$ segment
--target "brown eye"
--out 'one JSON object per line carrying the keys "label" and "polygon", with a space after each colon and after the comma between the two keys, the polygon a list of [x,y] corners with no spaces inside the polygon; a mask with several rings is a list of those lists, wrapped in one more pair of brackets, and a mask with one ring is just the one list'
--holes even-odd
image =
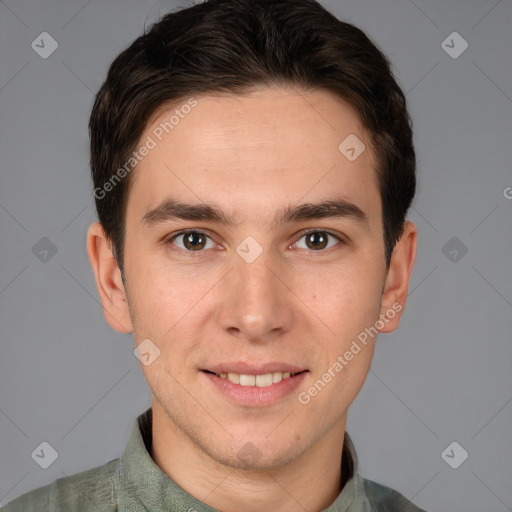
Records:
{"label": "brown eye", "polygon": [[[328,231],[317,230],[313,230],[305,233],[295,244],[296,246],[314,251],[321,251],[334,245],[338,242],[338,243],[342,242],[341,238],[334,234]],[[305,238],[305,246],[300,247],[299,241]],[[330,238],[334,239],[334,243],[330,243]]]}
{"label": "brown eye", "polygon": [[306,244],[309,248],[314,249],[324,249],[328,242],[328,238],[324,232],[315,232],[306,235]]}
{"label": "brown eye", "polygon": [[184,245],[187,249],[192,250],[200,249],[204,248],[206,241],[205,237],[201,234],[196,232],[185,234],[183,239]]}
{"label": "brown eye", "polygon": [[[178,233],[169,239],[168,243],[176,246],[183,251],[192,252],[202,252],[203,249],[208,248],[212,248],[214,245],[209,236],[202,232],[193,230]],[[207,247],[208,240],[212,244]],[[181,244],[177,242],[180,240]]]}

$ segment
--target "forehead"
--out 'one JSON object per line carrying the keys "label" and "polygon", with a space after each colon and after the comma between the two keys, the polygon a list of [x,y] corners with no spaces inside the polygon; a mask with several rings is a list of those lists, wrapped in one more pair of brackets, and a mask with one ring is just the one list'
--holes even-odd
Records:
{"label": "forehead", "polygon": [[[369,217],[380,215],[380,198],[376,179],[375,162],[369,139],[356,112],[346,103],[325,91],[305,92],[293,89],[268,88],[255,91],[247,95],[204,95],[161,106],[149,120],[138,146],[151,139],[153,147],[137,166],[132,178],[129,205],[143,215],[148,209],[153,208],[168,195],[188,201],[213,203],[226,206],[226,211],[251,214],[251,218],[267,216],[262,207],[274,211],[286,204],[326,199],[329,194],[348,198],[366,209]],[[347,158],[345,139],[358,151],[366,147],[355,160]]]}

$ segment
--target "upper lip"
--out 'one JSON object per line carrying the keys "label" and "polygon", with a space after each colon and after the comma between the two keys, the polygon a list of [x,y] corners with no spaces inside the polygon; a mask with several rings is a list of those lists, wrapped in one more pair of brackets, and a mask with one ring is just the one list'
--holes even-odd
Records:
{"label": "upper lip", "polygon": [[272,373],[283,372],[298,373],[307,370],[306,368],[283,362],[270,362],[262,364],[253,364],[241,361],[239,362],[232,362],[209,366],[203,369],[217,374],[226,373],[231,373],[249,375],[260,375]]}

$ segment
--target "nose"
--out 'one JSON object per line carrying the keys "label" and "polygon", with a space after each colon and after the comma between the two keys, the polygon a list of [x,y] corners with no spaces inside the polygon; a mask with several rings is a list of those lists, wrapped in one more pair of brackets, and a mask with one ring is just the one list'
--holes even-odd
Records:
{"label": "nose", "polygon": [[234,267],[225,278],[219,291],[220,297],[217,307],[216,316],[217,323],[222,330],[236,337],[242,337],[252,342],[263,343],[273,340],[281,336],[290,329],[293,324],[294,311],[293,294],[287,281],[285,269],[277,262],[272,260],[272,255],[268,251],[264,251],[257,259],[249,263],[236,254],[233,255]]}

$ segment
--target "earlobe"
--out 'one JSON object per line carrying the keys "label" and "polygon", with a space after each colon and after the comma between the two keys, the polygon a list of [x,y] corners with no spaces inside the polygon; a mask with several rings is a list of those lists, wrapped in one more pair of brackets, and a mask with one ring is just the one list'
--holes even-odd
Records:
{"label": "earlobe", "polygon": [[110,241],[106,236],[102,226],[99,222],[95,222],[88,228],[87,239],[87,252],[95,277],[96,284],[103,308],[106,321],[112,328],[122,333],[129,333],[133,331],[124,285],[121,277],[121,273],[116,259],[113,254]]}
{"label": "earlobe", "polygon": [[379,332],[386,333],[394,331],[399,325],[401,316],[405,308],[408,292],[410,278],[414,265],[416,257],[417,237],[417,229],[413,222],[407,220],[404,224],[404,231],[393,251],[382,297],[380,317],[384,326]]}

